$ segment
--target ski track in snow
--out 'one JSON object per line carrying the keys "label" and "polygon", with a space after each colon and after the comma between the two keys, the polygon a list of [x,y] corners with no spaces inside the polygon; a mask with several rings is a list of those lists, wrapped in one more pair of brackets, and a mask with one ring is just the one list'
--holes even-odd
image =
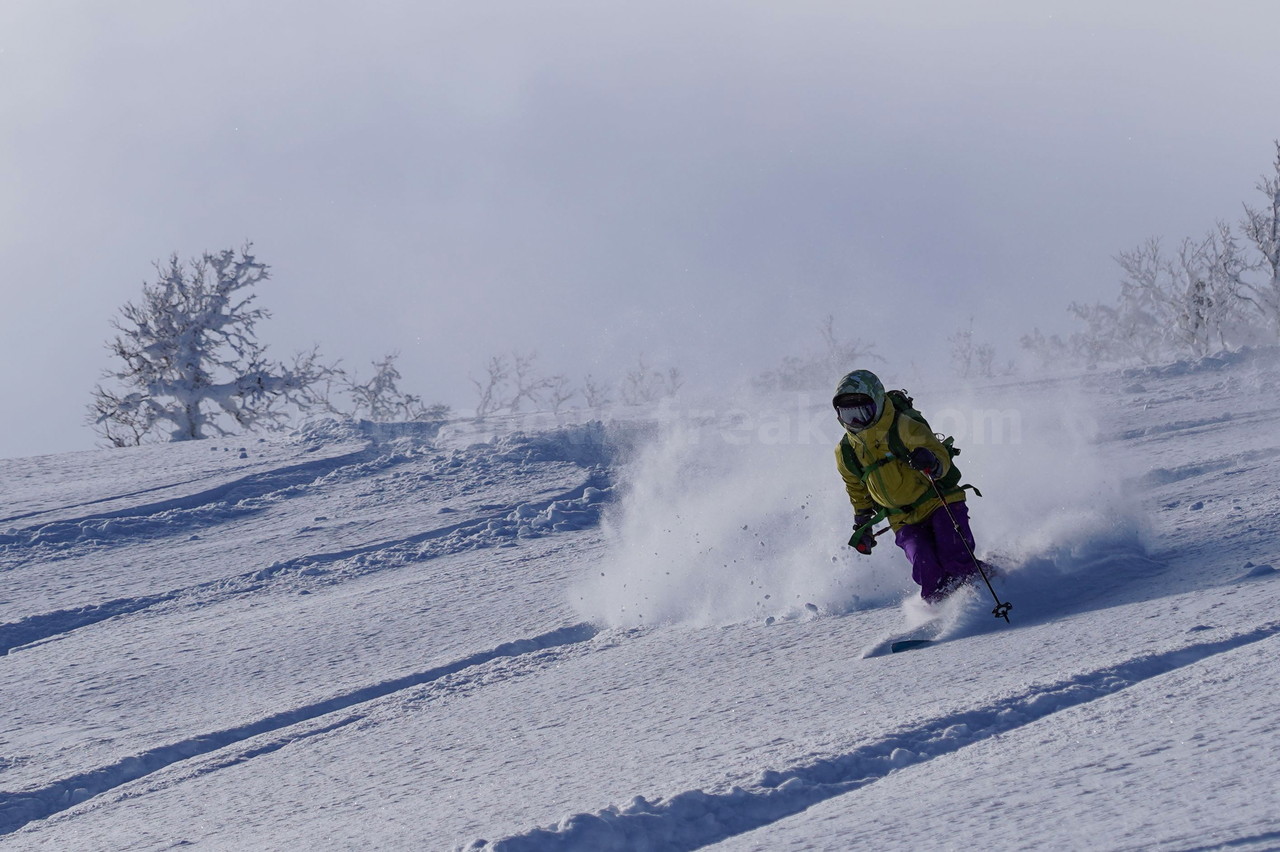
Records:
{"label": "ski track in snow", "polygon": [[[606,501],[609,485],[602,476],[592,475],[585,484],[547,500],[507,507],[497,514],[419,533],[392,541],[373,543],[343,550],[302,556],[250,572],[160,594],[119,599],[93,605],[30,616],[14,623],[0,624],[0,657],[31,644],[56,637],[111,618],[140,612],[164,604],[207,605],[225,598],[257,592],[285,584],[295,590],[301,586],[326,585],[444,555],[507,544],[544,526],[551,532],[585,528],[598,522],[600,504]],[[350,561],[354,562],[340,571],[325,571],[323,566]]]}
{"label": "ski track in snow", "polygon": [[[135,613],[163,604],[208,605],[227,597],[249,594],[282,585],[291,587],[328,585],[368,574],[463,551],[504,545],[538,530],[538,519],[559,518],[555,523],[546,523],[551,531],[576,530],[593,525],[599,518],[599,507],[607,497],[608,485],[601,476],[591,476],[586,484],[548,500],[513,505],[492,516],[462,522],[394,540],[295,558],[253,571],[159,594],[133,597],[35,615],[7,624],[0,624],[0,655],[110,619]],[[323,566],[352,561],[340,571],[326,572]]]}
{"label": "ski track in snow", "polygon": [[[30,616],[0,627],[0,655],[7,655],[103,621],[169,605],[207,606],[229,598],[283,587],[294,593],[444,556],[489,547],[513,546],[522,539],[593,527],[610,497],[611,482],[603,465],[582,465],[573,488],[535,501],[480,505],[485,513],[417,533],[278,561],[264,568],[161,593],[130,597]],[[212,488],[150,504],[37,526],[0,537],[0,547],[9,555],[50,545],[97,545],[100,532],[112,547],[137,537],[190,530],[193,513],[206,511],[209,523],[222,523],[259,508],[253,504],[340,482],[360,483],[376,473],[413,459],[416,452],[433,454],[437,471],[468,471],[475,455],[491,454],[501,465],[548,461],[597,462],[604,460],[598,424],[578,428],[586,440],[563,439],[517,435],[495,445],[444,455],[429,447],[406,453],[389,453],[373,442],[358,451],[240,477]],[[271,734],[285,734],[214,762],[213,768],[234,765],[305,738],[342,728],[359,717],[349,717],[300,732],[288,730],[396,693],[433,683],[504,658],[515,658],[590,641],[598,632],[596,626],[580,623],[497,646],[427,670],[395,678],[273,714],[259,720],[157,746],[34,789],[0,793],[0,836],[176,764]],[[179,486],[191,481],[100,498],[86,503],[110,502]],[[49,514],[74,507],[64,506],[27,515]],[[183,513],[187,516],[175,524],[165,522]]]}
{"label": "ski track in snow", "polygon": [[[47,817],[180,762],[221,750],[260,736],[275,733],[403,691],[426,685],[466,670],[480,667],[499,659],[520,657],[566,646],[586,643],[596,636],[599,628],[583,623],[559,628],[530,638],[511,641],[441,666],[403,676],[282,712],[240,726],[195,736],[132,755],[115,763],[53,782],[36,790],[18,792],[0,792],[0,835],[10,834],[30,822]],[[214,768],[233,765],[276,750],[300,739],[331,731],[357,720],[350,716],[299,734],[260,744],[217,764]]]}
{"label": "ski track in snow", "polygon": [[[59,511],[66,511],[85,508],[90,506],[131,499],[142,496],[194,484],[202,481],[203,477],[172,482],[141,489],[134,491],[111,495],[66,505],[52,509],[40,509],[0,519],[0,524],[7,524],[45,515],[53,514]],[[108,516],[104,514],[92,517],[104,518]]]}
{"label": "ski track in snow", "polygon": [[1217,472],[1229,472],[1247,469],[1250,465],[1280,456],[1280,447],[1249,451],[1206,462],[1200,462],[1174,468],[1155,468],[1141,478],[1141,484],[1148,487],[1157,487],[1171,484]]}
{"label": "ski track in snow", "polygon": [[491,842],[479,839],[464,847],[465,851],[490,850],[494,852],[604,852],[642,849],[691,850],[701,848],[791,817],[816,804],[858,790],[898,770],[926,762],[1017,729],[1067,709],[1092,702],[1195,663],[1280,635],[1280,622],[1271,622],[1224,639],[1144,656],[998,700],[989,705],[944,716],[839,755],[787,769],[763,771],[751,786],[720,790],[689,790],[652,803],[639,795],[623,806],[568,816],[553,827],[537,829]]}
{"label": "ski track in snow", "polygon": [[1178,852],[1213,852],[1213,850],[1221,850],[1235,848],[1255,847],[1261,844],[1261,850],[1274,850],[1280,847],[1280,831],[1267,832],[1223,842],[1184,848]]}
{"label": "ski track in snow", "polygon": [[[26,511],[42,503],[31,499],[8,522],[50,516],[49,522],[0,535],[0,557],[53,561],[66,554],[87,558],[72,564],[79,570],[92,569],[93,553],[158,539],[166,549],[182,553],[172,537],[204,525],[230,523],[282,505],[281,516],[265,515],[271,533],[279,520],[282,537],[312,516],[289,499],[341,486],[345,497],[369,498],[366,519],[400,512],[397,525],[326,537],[327,551],[305,543],[312,534],[309,523],[291,547],[263,547],[278,560],[258,569],[205,581],[223,568],[132,588],[136,595],[34,614],[0,627],[0,654],[32,649],[31,664],[63,650],[33,648],[84,627],[154,609],[167,614],[273,591],[302,592],[472,549],[514,546],[519,540],[597,525],[603,504],[612,497],[611,463],[592,427],[576,427],[570,438],[547,433],[502,440],[472,454],[420,446],[389,448],[383,439],[421,436],[365,434],[368,444],[358,451],[241,476],[216,487],[128,508],[71,518],[52,518],[91,507],[145,497],[200,482],[184,474],[184,480],[110,496],[69,486],[66,502],[50,510]],[[817,748],[750,756],[742,764],[725,763],[722,754],[710,758],[713,766],[668,782],[672,773],[642,780],[627,776],[603,796],[588,786],[549,810],[537,785],[528,787],[528,811],[508,822],[499,822],[509,814],[483,799],[483,789],[456,787],[463,797],[443,806],[455,809],[459,801],[479,815],[470,829],[449,836],[448,843],[513,832],[493,841],[475,840],[463,848],[521,850],[699,849],[768,826],[805,826],[805,818],[786,822],[810,808],[877,783],[906,767],[917,766],[1251,645],[1265,649],[1280,634],[1280,620],[1257,624],[1251,616],[1237,623],[1248,627],[1172,649],[1161,643],[1159,649],[1118,661],[1078,657],[1084,672],[1063,677],[1060,668],[1027,669],[1028,677],[975,696],[976,705],[934,704],[936,716],[915,715],[912,724],[868,728],[856,739],[848,733]],[[355,724],[376,718],[374,701],[391,700],[389,709],[440,698],[474,697],[479,704],[527,673],[535,683],[568,658],[592,661],[607,643],[629,635],[608,633],[523,591],[504,600],[545,605],[553,613],[518,628],[530,637],[489,646],[516,630],[480,622],[481,630],[431,661],[437,665],[400,675],[424,662],[411,662],[384,673],[359,669],[354,679],[262,708],[193,723],[176,713],[117,751],[97,752],[98,757],[65,760],[59,767],[0,793],[0,836],[18,832],[48,844],[62,826],[82,820],[91,826],[131,825],[109,805],[179,784],[195,776],[210,776],[211,786],[235,784],[235,773],[219,773],[300,742],[338,733],[335,742],[352,735]],[[1032,624],[1074,612],[1102,613],[1107,606],[1169,596],[1178,582],[1183,590],[1244,583],[1277,574],[1270,564],[1239,566],[1242,560],[1204,560],[1199,555],[1238,538],[1249,548],[1232,553],[1275,562],[1270,552],[1280,514],[1233,526],[1234,490],[1263,496],[1266,501],[1278,456],[1273,427],[1277,409],[1200,417],[1220,387],[1193,406],[1178,407],[1176,416],[1120,420],[1113,432],[1095,443],[1126,443],[1125,453],[1141,447],[1143,461],[1159,462],[1127,482],[1165,518],[1160,541],[1184,568],[1194,564],[1186,579],[1164,577],[1171,570],[1165,563],[1126,553],[1097,555],[1109,568],[1083,571],[1093,588],[1076,592],[1074,602],[1047,602],[1037,617],[1034,596],[1014,596]],[[439,527],[417,506],[414,514],[402,514],[424,490],[441,489],[438,503],[469,494],[465,514]],[[705,670],[705,689],[732,687],[734,680],[724,672],[751,675],[752,653],[695,660]],[[570,473],[538,479],[537,499],[503,478],[525,462],[562,461],[578,466]],[[384,802],[386,779],[339,778],[338,798],[355,800],[372,813]],[[550,753],[546,777],[532,779],[536,784],[559,785],[556,773],[572,773],[575,740]],[[395,477],[378,478],[380,472],[403,463],[423,462],[421,479],[381,492]],[[193,832],[217,846],[237,816],[226,810]],[[437,781],[443,787],[448,778],[421,776],[413,778],[413,817],[431,823],[433,812],[416,794]],[[1198,368],[1185,365],[1124,374],[1126,379],[1156,381],[1196,374]],[[1197,849],[1271,842],[1273,826],[1255,821],[1238,840]],[[325,812],[335,798],[311,800],[315,788],[306,788],[303,797],[290,802],[289,819],[303,818],[308,807]],[[650,801],[638,795],[623,805],[575,813],[640,791],[683,791]],[[39,753],[0,757],[0,769],[41,761]],[[931,649],[919,650],[904,670],[926,672]],[[1143,410],[1192,398],[1154,393]],[[483,729],[485,722],[461,701],[454,713]],[[1125,388],[1125,403],[1135,410],[1145,387]],[[1220,429],[1228,434],[1216,442],[1196,443],[1191,454],[1180,441],[1200,441]],[[1206,519],[1212,516],[1224,520],[1220,533],[1204,535]],[[570,813],[556,825],[520,831],[556,814]],[[338,842],[317,831],[304,838],[310,846]],[[79,604],[89,593],[76,586],[62,604]],[[186,812],[175,807],[155,822],[168,824]],[[370,845],[409,834],[371,834]],[[1201,621],[1185,630],[1192,637],[1205,638]],[[508,775],[494,784],[517,785],[528,780]],[[248,598],[268,613],[277,601]],[[275,636],[269,630],[245,643],[266,643]],[[283,845],[272,826],[255,830]],[[38,608],[15,594],[21,613]],[[1106,629],[1106,618],[1086,622],[1092,629]],[[514,588],[520,577],[502,577],[504,588]],[[466,610],[466,618],[488,605],[485,600]],[[41,586],[23,590],[40,602]],[[546,699],[548,707],[560,707],[560,694]],[[874,672],[883,659],[860,662]],[[489,834],[482,819],[503,827]],[[1164,456],[1153,445],[1168,445],[1174,451]],[[430,730],[436,719],[424,719],[419,730]],[[651,754],[636,757],[663,767]],[[157,559],[143,573],[164,567]],[[510,681],[487,692],[486,684]],[[439,508],[446,520],[453,506]],[[256,772],[272,759],[252,764]],[[219,796],[209,797],[215,814]]]}
{"label": "ski track in snow", "polygon": [[[27,616],[12,623],[0,623],[0,655],[110,619],[147,610],[165,604],[206,605],[220,600],[285,585],[294,590],[327,585],[445,555],[514,543],[517,539],[596,526],[613,483],[601,467],[584,470],[585,481],[567,491],[538,501],[486,506],[486,514],[398,538],[299,556],[240,574],[154,594],[122,598]],[[50,524],[0,536],[0,552],[43,551],[45,545],[100,544],[99,536],[115,547],[139,536],[174,535],[266,509],[264,502],[283,494],[291,496],[338,481],[356,481],[412,459],[404,453],[386,453],[372,443],[359,451],[251,475],[194,494],[114,512]],[[455,459],[440,464],[446,469],[458,466]],[[108,502],[122,497],[108,497],[94,502]]]}
{"label": "ski track in snow", "polygon": [[[359,483],[396,466],[431,457],[430,472],[441,475],[473,473],[477,455],[497,463],[566,461],[588,470],[608,464],[612,452],[602,424],[594,422],[552,431],[551,435],[515,433],[490,445],[479,445],[449,453],[424,442],[420,430],[406,429],[402,435],[379,424],[364,424],[362,447],[350,452],[240,476],[211,488],[147,504],[19,528],[0,533],[0,555],[36,558],[56,558],[58,551],[81,545],[120,548],[136,541],[180,535],[263,511],[274,503],[338,484]],[[186,480],[14,516],[6,521],[22,520],[94,504],[113,502],[191,484],[198,480]],[[412,442],[408,450],[385,444],[385,437],[398,437]],[[316,452],[321,446],[314,444],[302,452]]]}
{"label": "ski track in snow", "polygon": [[[226,521],[232,517],[262,511],[266,506],[264,498],[293,489],[302,488],[341,468],[353,466],[372,457],[376,451],[371,446],[348,454],[311,461],[237,478],[213,488],[148,504],[66,520],[61,520],[0,534],[0,546],[11,549],[35,547],[41,545],[54,547],[86,542],[124,546],[137,539],[181,534]],[[98,499],[91,503],[111,502],[191,483],[184,482]],[[10,520],[28,518],[58,510],[45,510]]]}

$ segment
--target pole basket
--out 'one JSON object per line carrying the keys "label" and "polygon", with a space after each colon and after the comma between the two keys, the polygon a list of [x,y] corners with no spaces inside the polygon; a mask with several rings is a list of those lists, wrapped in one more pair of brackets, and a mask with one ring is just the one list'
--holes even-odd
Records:
{"label": "pole basket", "polygon": [[991,583],[982,565],[965,540],[961,529],[936,480],[927,473],[921,472],[925,479],[929,482],[948,517],[958,537],[975,566],[996,603],[992,611],[993,617],[1002,618],[1010,624],[1009,613],[1013,605],[1009,602],[1002,602]]}

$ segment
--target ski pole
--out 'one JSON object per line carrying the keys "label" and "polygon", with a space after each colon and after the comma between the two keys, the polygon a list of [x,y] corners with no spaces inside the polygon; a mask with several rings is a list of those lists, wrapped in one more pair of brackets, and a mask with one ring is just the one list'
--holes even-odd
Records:
{"label": "ski pole", "polygon": [[993,587],[986,573],[963,534],[959,524],[951,510],[935,479],[927,473],[921,471],[933,488],[949,518],[957,535],[992,595],[996,605],[992,611],[993,616],[997,618],[1003,618],[1009,623],[1009,612],[1013,605],[1009,602],[1002,602]]}

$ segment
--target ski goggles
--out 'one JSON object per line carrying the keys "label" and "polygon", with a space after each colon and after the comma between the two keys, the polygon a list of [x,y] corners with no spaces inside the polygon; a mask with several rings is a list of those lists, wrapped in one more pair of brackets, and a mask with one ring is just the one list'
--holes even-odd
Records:
{"label": "ski goggles", "polygon": [[841,396],[833,402],[838,418],[842,424],[848,428],[857,429],[865,429],[874,422],[876,414],[876,407],[873,399],[869,396],[858,394]]}

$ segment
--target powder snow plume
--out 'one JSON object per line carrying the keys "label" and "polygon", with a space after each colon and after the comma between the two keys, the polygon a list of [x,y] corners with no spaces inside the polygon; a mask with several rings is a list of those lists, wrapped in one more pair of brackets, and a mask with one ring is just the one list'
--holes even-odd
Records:
{"label": "powder snow plume", "polygon": [[827,405],[800,396],[798,401],[769,399],[715,416],[670,417],[659,434],[621,473],[622,499],[604,521],[610,547],[597,575],[574,592],[574,600],[585,617],[621,627],[674,621],[711,624],[804,615],[811,611],[843,612],[893,601],[906,592],[910,580],[885,547],[869,558],[858,558],[846,545],[853,515],[834,463],[833,451],[840,434]]}
{"label": "powder snow plume", "polygon": [[[1001,388],[988,388],[959,399],[942,397],[930,419],[935,429],[955,435],[963,451],[957,459],[967,481],[978,485],[984,496],[970,498],[971,519],[979,556],[993,564],[999,576],[994,585],[1002,598],[1014,602],[1013,618],[1023,620],[1047,617],[1100,590],[1143,576],[1160,567],[1147,556],[1147,520],[1138,508],[1140,501],[1125,490],[1130,473],[1124,460],[1109,456],[1099,433],[1107,412],[1098,410],[1099,395],[1086,396],[1074,382],[1063,382],[1059,387],[1030,389],[1021,383]],[[979,586],[977,606],[968,607],[979,616],[961,618],[950,625],[943,635],[958,636],[990,628],[989,591]]]}
{"label": "powder snow plume", "polygon": [[[802,399],[798,405],[766,400],[747,410],[667,418],[658,436],[621,471],[621,499],[604,521],[610,549],[596,573],[572,593],[583,617],[616,626],[679,622],[709,624],[853,611],[909,598],[915,590],[908,563],[887,533],[870,557],[859,556],[846,546],[853,514],[834,465],[833,450],[840,434],[823,400]],[[1026,603],[1052,597],[1065,576],[1118,557],[1142,558],[1141,525],[1120,490],[1121,477],[1099,459],[1095,422],[1068,389],[1051,397],[1035,392],[1036,406],[1020,406],[1016,388],[985,392],[972,399],[922,394],[917,399],[936,430],[957,436],[965,479],[978,485],[985,496],[969,498],[979,556],[999,561]]]}

